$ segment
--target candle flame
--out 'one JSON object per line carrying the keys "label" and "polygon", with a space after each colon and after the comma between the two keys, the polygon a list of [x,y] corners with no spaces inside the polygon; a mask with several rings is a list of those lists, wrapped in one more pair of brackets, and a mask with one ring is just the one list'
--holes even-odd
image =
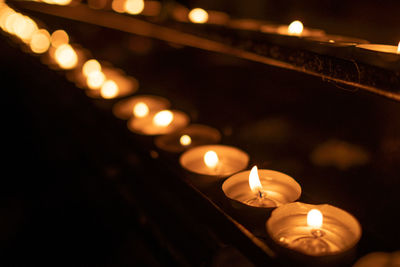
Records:
{"label": "candle flame", "polygon": [[78,57],[74,49],[68,44],[63,44],[58,47],[57,48],[55,52],[55,58],[60,67],[64,69],[71,69],[73,68],[77,65],[78,61]]}
{"label": "candle flame", "polygon": [[211,151],[207,151],[204,155],[204,162],[207,167],[211,168],[215,168],[217,165],[219,161],[218,155],[214,151],[210,150]]}
{"label": "candle flame", "polygon": [[397,54],[400,54],[400,40],[399,42],[397,52]]}
{"label": "candle flame", "polygon": [[82,72],[84,76],[88,77],[91,72],[96,71],[101,71],[101,66],[99,62],[95,59],[90,59],[85,62],[82,67]]}
{"label": "candle flame", "polygon": [[86,80],[87,84],[90,89],[95,90],[100,89],[103,84],[106,78],[103,72],[99,70],[94,70],[89,73]]}
{"label": "candle flame", "polygon": [[308,212],[307,217],[307,222],[308,226],[309,226],[313,228],[321,228],[321,227],[323,223],[323,216],[321,212],[317,209],[312,209]]}
{"label": "candle flame", "polygon": [[126,0],[124,4],[124,8],[126,13],[134,15],[140,14],[143,11],[145,4],[143,0]]}
{"label": "candle flame", "polygon": [[134,106],[133,111],[134,116],[141,118],[147,116],[149,112],[149,109],[147,105],[143,102],[139,102]]}
{"label": "candle flame", "polygon": [[182,135],[180,138],[180,141],[181,145],[186,146],[190,145],[192,141],[190,136],[185,134],[186,135]]}
{"label": "candle flame", "polygon": [[153,121],[153,123],[158,126],[165,127],[169,125],[172,121],[174,116],[172,112],[168,110],[164,110],[159,112],[154,116]]}
{"label": "candle flame", "polygon": [[118,85],[112,80],[107,80],[102,86],[100,92],[101,96],[106,99],[110,99],[115,97],[118,95],[119,89]]}
{"label": "candle flame", "polygon": [[288,27],[288,33],[291,35],[296,35],[298,36],[302,34],[304,28],[302,22],[298,20],[294,20]]}
{"label": "candle flame", "polygon": [[251,170],[249,176],[249,185],[251,190],[255,193],[259,192],[262,188],[262,186],[259,177],[258,173],[258,169],[257,166],[254,166]]}
{"label": "candle flame", "polygon": [[208,12],[203,9],[199,8],[195,8],[191,10],[188,15],[189,20],[194,23],[204,23],[208,21]]}

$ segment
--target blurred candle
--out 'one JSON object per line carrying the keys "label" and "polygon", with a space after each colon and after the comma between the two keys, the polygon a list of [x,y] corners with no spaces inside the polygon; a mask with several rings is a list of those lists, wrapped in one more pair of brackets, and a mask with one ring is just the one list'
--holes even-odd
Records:
{"label": "blurred candle", "polygon": [[118,101],[112,108],[113,114],[117,117],[121,119],[128,119],[132,117],[145,117],[150,114],[155,113],[161,110],[170,108],[170,102],[166,99],[162,97],[158,96],[150,95],[137,95],[129,98]]}
{"label": "blurred candle", "polygon": [[189,122],[189,118],[186,114],[181,111],[175,110],[162,110],[143,117],[134,116],[129,119],[127,123],[129,128],[132,132],[144,135],[159,135],[168,134],[180,130],[186,126]]}
{"label": "blurred candle", "polygon": [[55,59],[59,66],[63,69],[70,69],[75,68],[78,62],[78,56],[74,49],[71,45],[67,44],[63,44],[59,46],[58,46],[55,52]]}
{"label": "blurred candle", "polygon": [[199,8],[195,8],[191,10],[188,15],[189,20],[194,23],[206,23],[208,20],[208,12],[203,9]]}
{"label": "blurred candle", "polygon": [[32,36],[30,43],[30,47],[33,52],[37,54],[41,54],[46,52],[49,49],[50,45],[50,35],[47,30],[43,29],[42,29],[35,31]]}
{"label": "blurred candle", "polygon": [[63,30],[57,30],[52,33],[50,38],[51,42],[51,45],[54,47],[58,47],[63,44],[68,44],[69,42],[69,37],[67,33]]}

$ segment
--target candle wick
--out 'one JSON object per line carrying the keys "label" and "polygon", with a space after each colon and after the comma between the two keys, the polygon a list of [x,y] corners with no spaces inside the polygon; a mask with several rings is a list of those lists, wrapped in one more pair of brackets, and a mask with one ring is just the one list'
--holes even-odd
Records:
{"label": "candle wick", "polygon": [[258,190],[258,196],[261,200],[263,197],[263,192],[260,190]]}

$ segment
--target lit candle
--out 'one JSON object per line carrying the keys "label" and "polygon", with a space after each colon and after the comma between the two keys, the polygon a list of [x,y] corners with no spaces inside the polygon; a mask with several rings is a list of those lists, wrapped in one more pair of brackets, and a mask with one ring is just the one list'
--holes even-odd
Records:
{"label": "lit candle", "polygon": [[260,170],[255,166],[249,171],[244,171],[236,174],[226,179],[222,186],[222,189],[225,195],[230,199],[248,206],[266,208],[273,208],[297,200],[301,194],[301,187],[293,178],[283,173],[277,171],[264,169]]}
{"label": "lit candle", "polygon": [[[126,75],[124,72],[118,69],[110,67],[102,67],[100,71],[95,69],[90,72],[87,77],[87,83],[89,88],[95,90],[86,90],[86,94],[90,97],[95,98],[102,98],[109,99],[120,98],[136,92],[139,86],[138,81],[134,77]],[[95,68],[95,62],[92,67]]]}
{"label": "lit candle", "polygon": [[159,96],[149,95],[139,95],[131,97],[123,99],[114,104],[112,110],[113,113],[117,118],[125,120],[135,116],[140,118],[148,116],[149,114],[153,114],[161,110],[168,109],[170,106],[170,102],[165,98]]}
{"label": "lit candle", "polygon": [[30,47],[33,52],[37,54],[41,54],[46,53],[50,46],[50,35],[47,30],[43,29],[39,29],[32,34],[30,41]]}
{"label": "lit candle", "polygon": [[55,56],[55,60],[58,64],[60,68],[68,70],[76,67],[78,63],[78,56],[75,50],[71,45],[67,44],[62,44],[56,48],[54,56]]}
{"label": "lit candle", "polygon": [[297,202],[283,205],[275,209],[266,223],[266,228],[269,235],[278,246],[284,249],[279,251],[289,257],[296,257],[296,253],[290,255],[290,251],[299,253],[299,255],[303,255],[302,259],[312,261],[323,261],[323,256],[335,256],[335,261],[347,260],[347,253],[355,247],[361,236],[361,227],[358,221],[349,213],[336,207],[329,205],[314,205]]}
{"label": "lit candle", "polygon": [[155,143],[157,147],[165,151],[176,153],[181,152],[189,148],[201,145],[214,144],[219,142],[221,138],[221,135],[219,131],[211,127],[205,125],[197,124],[192,124],[180,131],[166,135],[159,136],[155,139]]}
{"label": "lit candle", "polygon": [[128,125],[128,129],[135,133],[146,135],[161,135],[171,133],[180,130],[186,126],[189,122],[189,117],[184,113],[180,111],[176,110],[162,110],[155,113],[153,113],[143,117],[134,116],[129,119],[127,123]]}
{"label": "lit candle", "polygon": [[248,165],[249,157],[247,153],[235,147],[220,145],[202,145],[187,150],[181,155],[179,160],[182,167],[191,172],[203,175],[212,176],[225,177],[230,175],[243,169]]}
{"label": "lit candle", "polygon": [[189,20],[194,23],[206,23],[208,20],[208,12],[203,9],[199,8],[195,8],[191,10],[188,15]]}

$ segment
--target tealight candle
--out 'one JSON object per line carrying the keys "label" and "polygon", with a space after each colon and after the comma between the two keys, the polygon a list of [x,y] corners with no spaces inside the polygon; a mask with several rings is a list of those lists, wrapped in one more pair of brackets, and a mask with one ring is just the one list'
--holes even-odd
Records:
{"label": "tealight candle", "polygon": [[212,144],[218,143],[221,139],[221,135],[219,131],[211,127],[204,125],[196,124],[192,124],[182,130],[175,133],[160,136],[155,139],[155,143],[157,147],[163,150],[170,152],[178,153],[193,147],[201,145]]}
{"label": "tealight candle", "polygon": [[225,177],[244,169],[248,165],[249,157],[247,153],[235,147],[222,145],[202,145],[190,149],[184,152],[180,157],[179,161],[182,167],[193,173],[209,176]]}
{"label": "tealight candle", "polygon": [[269,235],[278,247],[282,248],[286,256],[295,258],[311,262],[316,261],[329,262],[328,257],[333,261],[340,261],[342,255],[343,257],[356,246],[361,236],[361,227],[358,221],[352,215],[345,211],[336,207],[327,204],[321,205],[314,205],[297,202],[283,205],[275,209],[266,223],[266,229]]}
{"label": "tealight candle", "polygon": [[[105,67],[100,70],[95,70],[89,73],[87,77],[87,81],[89,82],[91,77],[97,74],[100,76],[104,76],[103,78],[99,77],[94,77],[93,82],[97,84],[91,88],[92,90],[86,90],[86,94],[90,97],[95,98],[106,98],[104,99],[120,98],[134,93],[138,89],[139,85],[138,81],[134,77],[126,75],[120,70],[112,68]],[[105,75],[101,75],[102,72]]]}
{"label": "tealight candle", "polygon": [[113,113],[117,118],[125,120],[130,118],[134,116],[135,117],[144,117],[148,115],[170,107],[170,102],[165,98],[159,96],[149,95],[139,95],[135,96],[125,99],[123,99],[114,104],[112,110]]}
{"label": "tealight candle", "polygon": [[249,171],[244,171],[236,174],[226,179],[222,186],[222,189],[227,197],[232,200],[252,207],[269,208],[277,207],[283,204],[292,202],[298,199],[301,194],[301,187],[292,177],[280,172],[272,170],[258,170],[256,165]]}
{"label": "tealight candle", "polygon": [[180,130],[186,126],[189,122],[189,118],[186,114],[181,111],[175,110],[162,110],[155,113],[150,114],[142,117],[135,116],[130,118],[127,123],[129,130],[135,133],[146,135],[157,135],[168,134]]}

